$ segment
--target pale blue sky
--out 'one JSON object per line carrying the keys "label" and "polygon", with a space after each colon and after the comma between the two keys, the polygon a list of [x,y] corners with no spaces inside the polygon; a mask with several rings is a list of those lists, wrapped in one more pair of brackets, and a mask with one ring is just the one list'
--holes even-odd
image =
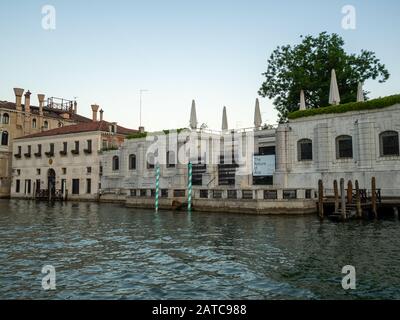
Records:
{"label": "pale blue sky", "polygon": [[[144,95],[143,124],[150,130],[188,126],[192,98],[196,100],[199,121],[215,129],[220,129],[223,105],[227,106],[230,127],[251,127],[253,120],[254,102],[263,79],[261,73],[266,70],[266,59],[278,45],[297,43],[301,34],[317,34],[322,31],[335,32],[344,37],[348,52],[359,52],[362,48],[374,51],[391,72],[391,78],[387,83],[367,82],[366,88],[375,97],[399,93],[400,75],[400,19],[400,0],[349,0],[345,1],[295,0],[268,1],[264,0],[175,1],[171,0],[156,1],[44,0],[1,0],[0,5],[0,99],[14,101],[12,88],[16,86],[31,90],[34,94],[33,103],[37,103],[36,93],[67,98],[78,97],[80,113],[91,116],[90,104],[97,103],[105,110],[105,118],[136,129],[139,125],[139,89],[151,90]],[[41,28],[42,6],[48,4],[55,6],[57,15],[56,31],[46,31]],[[341,29],[342,7],[349,4],[357,8],[357,30],[345,30]],[[263,121],[270,123],[276,123],[276,113],[270,100],[261,99]]]}

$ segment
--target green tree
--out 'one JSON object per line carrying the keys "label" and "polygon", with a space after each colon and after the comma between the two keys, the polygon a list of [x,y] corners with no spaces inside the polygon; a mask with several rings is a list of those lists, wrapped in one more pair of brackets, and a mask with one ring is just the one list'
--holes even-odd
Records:
{"label": "green tree", "polygon": [[[281,123],[285,121],[288,113],[299,109],[300,90],[305,90],[306,103],[308,108],[316,108],[328,106],[331,70],[335,68],[342,103],[356,101],[358,83],[370,79],[379,79],[380,83],[385,82],[390,75],[384,64],[380,63],[374,52],[362,50],[360,54],[347,54],[344,49],[344,40],[338,35],[324,32],[316,36],[301,36],[303,42],[294,46],[287,45],[278,47],[269,58],[267,71],[262,75],[267,78],[259,91],[260,96],[274,99],[274,104],[279,113]],[[364,92],[366,100],[369,92]]]}

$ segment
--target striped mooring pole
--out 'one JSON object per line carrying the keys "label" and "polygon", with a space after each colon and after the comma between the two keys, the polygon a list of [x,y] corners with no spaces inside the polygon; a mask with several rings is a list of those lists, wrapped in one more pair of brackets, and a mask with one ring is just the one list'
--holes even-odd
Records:
{"label": "striped mooring pole", "polygon": [[188,166],[188,212],[191,212],[192,208],[192,179],[193,167],[192,163],[189,163]]}
{"label": "striped mooring pole", "polygon": [[160,173],[160,169],[159,165],[157,165],[156,172],[156,186],[155,203],[155,209],[157,213],[159,209],[159,189]]}

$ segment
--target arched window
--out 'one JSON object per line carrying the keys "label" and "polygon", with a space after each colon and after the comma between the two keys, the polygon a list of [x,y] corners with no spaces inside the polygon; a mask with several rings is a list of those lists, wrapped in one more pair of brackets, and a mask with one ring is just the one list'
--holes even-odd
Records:
{"label": "arched window", "polygon": [[136,170],[136,155],[133,155],[133,154],[129,156],[129,170]]}
{"label": "arched window", "polygon": [[112,162],[112,170],[115,171],[119,171],[119,158],[118,156],[114,156]]}
{"label": "arched window", "polygon": [[394,131],[386,131],[380,134],[380,152],[381,156],[399,156],[399,136],[398,132]]}
{"label": "arched window", "polygon": [[301,139],[303,140],[299,140],[297,145],[298,149],[298,161],[309,161],[313,160],[312,140],[308,139]]}
{"label": "arched window", "polygon": [[9,135],[7,131],[3,131],[5,132],[2,132],[1,137],[1,144],[2,146],[6,146],[8,145]]}
{"label": "arched window", "polygon": [[336,151],[337,159],[348,159],[353,158],[353,152],[352,137],[347,135],[343,135],[336,138]]}
{"label": "arched window", "polygon": [[49,125],[48,121],[44,121],[43,128],[45,129],[49,129]]}
{"label": "arched window", "polygon": [[9,124],[9,115],[6,113],[4,113],[2,119],[3,124]]}
{"label": "arched window", "polygon": [[35,129],[37,128],[37,121],[38,120],[34,119],[32,121],[32,128]]}

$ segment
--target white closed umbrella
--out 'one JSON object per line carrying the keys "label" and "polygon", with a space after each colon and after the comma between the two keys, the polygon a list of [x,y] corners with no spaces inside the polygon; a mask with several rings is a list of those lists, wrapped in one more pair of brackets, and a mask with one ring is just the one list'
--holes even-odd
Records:
{"label": "white closed umbrella", "polygon": [[358,84],[357,97],[357,102],[363,102],[365,101],[363,89],[363,85],[360,81]]}
{"label": "white closed umbrella", "polygon": [[196,111],[196,107],[195,100],[193,100],[192,103],[191,111],[190,122],[190,128],[194,130],[195,129],[197,129],[198,124]]}
{"label": "white closed umbrella", "polygon": [[334,69],[332,69],[331,76],[330,92],[329,97],[329,104],[334,105],[339,105],[340,103],[340,96],[337,81],[336,73]]}
{"label": "white closed umbrella", "polygon": [[223,110],[222,126],[222,131],[226,131],[228,130],[228,126],[227,113],[226,107],[224,107]]}
{"label": "white closed umbrella", "polygon": [[259,100],[257,97],[256,102],[255,108],[254,123],[255,127],[257,128],[261,127],[262,123],[262,120],[260,108]]}
{"label": "white closed umbrella", "polygon": [[301,90],[300,95],[300,110],[306,110],[306,106],[305,97],[304,90]]}

